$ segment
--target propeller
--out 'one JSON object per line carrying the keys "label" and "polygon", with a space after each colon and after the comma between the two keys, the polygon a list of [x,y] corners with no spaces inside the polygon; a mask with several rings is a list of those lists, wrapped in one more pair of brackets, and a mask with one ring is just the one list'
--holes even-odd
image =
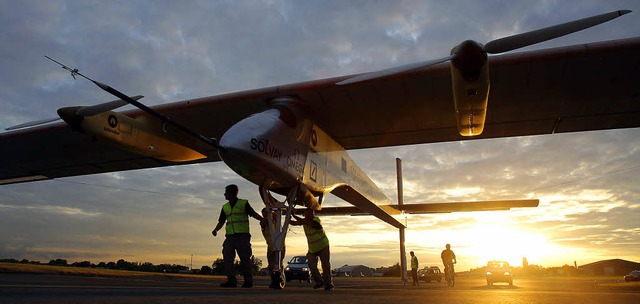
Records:
{"label": "propeller", "polygon": [[[611,20],[631,12],[630,10],[619,10],[611,12],[556,25],[524,33],[497,39],[489,42],[483,47],[484,53],[493,54],[503,53],[563,36],[586,29]],[[336,85],[343,85],[371,80],[412,71],[455,59],[458,54],[452,53],[451,55],[443,58],[410,64],[401,66],[363,74],[337,82]]]}
{"label": "propeller", "polygon": [[338,85],[343,85],[365,81],[379,78],[383,78],[391,75],[403,73],[433,65],[451,60],[455,58],[455,55],[451,55],[446,57],[437,59],[431,60],[415,63],[405,65],[382,70],[374,72],[365,73],[358,76],[347,79],[336,83]]}
{"label": "propeller", "polygon": [[[105,112],[110,111],[128,104],[126,101],[120,99],[112,101],[103,103],[91,106],[84,106],[79,108],[74,114],[82,117],[93,116]],[[7,131],[12,130],[20,129],[44,124],[56,121],[62,118],[58,117],[24,123],[6,128]],[[133,99],[138,100],[145,96],[139,95],[130,97]]]}

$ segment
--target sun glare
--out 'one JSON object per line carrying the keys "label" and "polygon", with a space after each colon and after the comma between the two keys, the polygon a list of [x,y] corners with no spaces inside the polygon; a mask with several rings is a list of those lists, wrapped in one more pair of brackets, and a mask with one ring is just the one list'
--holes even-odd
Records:
{"label": "sun glare", "polygon": [[522,266],[522,261],[525,256],[530,264],[539,264],[543,261],[552,257],[558,253],[559,249],[555,246],[548,243],[546,238],[540,234],[515,228],[508,224],[494,224],[480,223],[460,233],[460,244],[465,247],[459,249],[460,253],[463,253],[474,260],[476,265],[485,265],[488,260],[505,260],[514,266]]}
{"label": "sun glare", "polygon": [[545,235],[543,231],[538,231],[525,229],[510,221],[504,214],[498,215],[490,213],[483,213],[464,218],[464,221],[468,221],[470,225],[457,225],[453,227],[446,227],[431,229],[422,228],[407,237],[416,238],[414,244],[439,244],[440,247],[436,246],[437,257],[430,257],[430,260],[439,261],[439,251],[443,249],[444,244],[450,243],[458,259],[458,266],[463,270],[485,266],[489,260],[506,260],[513,266],[521,266],[525,257],[530,265],[534,264],[544,266],[557,266],[556,264],[572,263],[573,254],[549,240],[549,236]]}

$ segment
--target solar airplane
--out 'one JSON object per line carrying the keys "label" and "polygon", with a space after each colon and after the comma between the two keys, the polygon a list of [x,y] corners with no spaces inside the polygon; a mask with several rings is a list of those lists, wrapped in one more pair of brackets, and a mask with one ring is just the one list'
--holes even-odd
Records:
{"label": "solar airplane", "polygon": [[[0,135],[0,185],[82,175],[186,164],[222,161],[242,177],[257,185],[264,205],[278,216],[268,218],[276,250],[282,249],[292,212],[297,212],[296,206],[312,208],[325,215],[372,215],[403,231],[404,226],[398,218],[401,213],[430,213],[505,209],[538,206],[538,200],[491,201],[423,204],[394,204],[349,156],[346,150],[426,143],[639,127],[640,37],[516,53],[510,51],[562,36],[606,22],[630,12],[622,10],[594,16],[492,41],[484,45],[470,40],[460,43],[445,57],[379,71],[283,85],[182,101],[148,107],[139,101],[142,96],[129,96],[49,57],[74,76],[88,80],[119,99],[94,106],[65,107],[57,111],[64,123],[49,119],[11,127]],[[323,206],[324,198],[330,193],[353,205],[349,207]],[[278,265],[273,274],[283,289],[282,265]],[[126,103],[138,109],[119,112],[113,111]],[[279,201],[272,194],[280,195],[285,198]]]}

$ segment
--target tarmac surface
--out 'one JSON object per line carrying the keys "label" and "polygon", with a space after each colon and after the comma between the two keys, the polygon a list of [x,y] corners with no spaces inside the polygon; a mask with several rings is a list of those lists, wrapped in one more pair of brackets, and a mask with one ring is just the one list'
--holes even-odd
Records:
{"label": "tarmac surface", "polygon": [[267,277],[256,277],[254,288],[220,288],[221,279],[168,277],[110,277],[1,273],[0,278],[0,303],[222,303],[226,304],[245,303],[333,303],[363,303],[367,304],[382,303],[421,303],[592,303],[640,303],[640,282],[624,283],[615,278],[596,281],[584,278],[515,278],[513,286],[496,284],[490,288],[483,279],[459,277],[454,287],[449,287],[442,283],[422,283],[418,286],[404,285],[396,278],[335,278],[336,289],[332,291],[314,290],[311,283],[292,281],[282,290],[267,289],[268,281]]}

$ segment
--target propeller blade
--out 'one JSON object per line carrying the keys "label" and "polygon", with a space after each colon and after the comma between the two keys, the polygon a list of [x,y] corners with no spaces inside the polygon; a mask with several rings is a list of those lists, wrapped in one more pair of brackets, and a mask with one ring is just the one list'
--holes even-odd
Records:
{"label": "propeller blade", "polygon": [[[85,117],[86,116],[91,116],[99,114],[105,112],[124,106],[129,103],[125,101],[120,99],[116,100],[91,106],[85,106],[79,109],[76,113],[77,115]],[[135,100],[139,100],[145,96],[139,95],[130,97]]]}
{"label": "propeller blade", "polygon": [[62,118],[56,117],[58,118],[52,118],[35,121],[24,123],[6,128],[7,131],[12,130],[30,127],[48,123],[51,122],[61,119]]}
{"label": "propeller blade", "polygon": [[494,54],[506,52],[556,38],[580,31],[611,20],[631,12],[630,10],[620,10],[612,12],[598,15],[577,20],[528,32],[494,40],[485,45],[484,49],[487,53]]}
{"label": "propeller blade", "polygon": [[338,85],[343,85],[360,82],[366,81],[379,78],[382,78],[396,74],[400,74],[414,70],[423,68],[440,63],[448,61],[454,58],[456,55],[451,55],[449,56],[432,60],[409,64],[405,65],[382,70],[373,72],[366,73],[335,83]]}

